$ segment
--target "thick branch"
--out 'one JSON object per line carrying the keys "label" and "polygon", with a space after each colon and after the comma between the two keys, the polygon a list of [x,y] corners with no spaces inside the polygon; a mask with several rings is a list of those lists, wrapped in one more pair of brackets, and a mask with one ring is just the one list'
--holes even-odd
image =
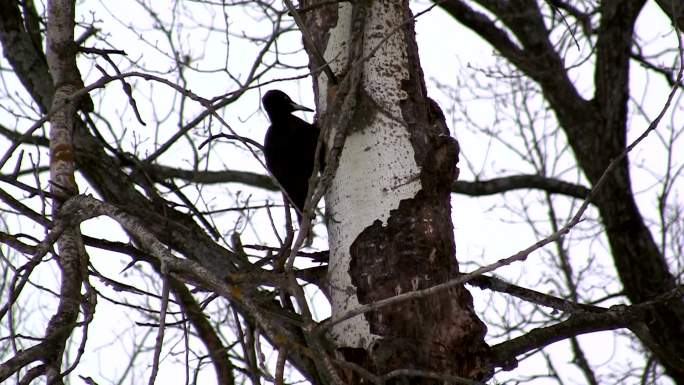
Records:
{"label": "thick branch", "polygon": [[43,358],[46,350],[44,344],[39,344],[25,350],[20,351],[8,360],[0,364],[0,382],[5,380],[20,370],[28,366],[32,363]]}
{"label": "thick branch", "polygon": [[156,181],[161,181],[172,178],[176,178],[199,184],[210,184],[239,183],[272,191],[278,191],[279,189],[270,176],[246,171],[227,170],[219,171],[198,171],[179,169],[161,165],[153,165],[145,164],[140,166],[147,176]]}
{"label": "thick branch", "polygon": [[51,78],[43,76],[48,73],[47,61],[43,52],[35,46],[31,37],[36,31],[25,31],[23,22],[19,8],[21,2],[5,1],[0,1],[0,38],[5,56],[25,88],[33,95],[39,97],[34,99],[42,112],[46,112],[52,104],[52,98],[54,94],[54,88]]}
{"label": "thick branch", "polygon": [[[543,348],[555,342],[579,335],[593,332],[626,328],[633,329],[637,336],[644,329],[643,325],[651,320],[650,315],[654,310],[661,306],[665,306],[682,300],[684,286],[679,286],[673,290],[660,296],[653,300],[631,306],[619,305],[611,307],[600,312],[581,312],[572,314],[567,320],[551,326],[535,329],[519,337],[501,343],[492,347],[496,364],[510,371],[515,365],[517,356],[538,349]],[[669,365],[675,365],[682,360],[672,356],[668,360]]]}
{"label": "thick branch", "polygon": [[584,186],[563,181],[559,179],[551,178],[538,175],[528,174],[530,175],[515,175],[479,181],[455,181],[452,186],[452,192],[472,196],[476,196],[491,195],[521,189],[537,189],[551,193],[564,195],[580,199],[586,198],[589,194],[590,190]]}
{"label": "thick branch", "polygon": [[580,313],[571,315],[567,320],[551,326],[535,329],[521,336],[493,346],[492,351],[495,364],[507,370],[513,369],[516,365],[516,357],[527,352],[546,347],[551,344],[575,336],[588,333],[628,327],[630,323],[640,320],[643,315],[643,310],[633,307],[620,307],[601,313]]}
{"label": "thick branch", "polygon": [[680,31],[684,30],[684,5],[681,1],[677,0],[656,0],[656,2],[663,12],[668,15],[668,16],[672,22]]}
{"label": "thick branch", "polygon": [[487,16],[472,9],[460,0],[448,0],[439,4],[447,13],[479,35],[488,42],[503,56],[525,74],[539,83],[544,91],[544,95],[554,109],[566,119],[577,123],[589,116],[587,109],[591,107],[579,94],[569,78],[562,60],[548,39],[549,33],[536,3],[531,1],[518,1],[507,3],[497,1],[481,0],[480,3],[494,13],[515,35],[522,47],[513,42],[506,31],[500,28]]}
{"label": "thick branch", "polygon": [[[536,189],[555,194],[559,194],[580,199],[586,198],[590,190],[584,186],[567,182],[557,179],[531,174],[525,175],[514,175],[486,180],[468,181],[455,181],[452,186],[451,192],[472,196],[478,196],[491,195],[510,191],[526,189]],[[149,177],[155,180],[162,180],[170,178],[179,178],[190,182],[211,184],[218,183],[240,183],[277,192],[277,187],[270,177],[266,175],[243,171],[226,170],[222,171],[197,171],[178,169],[160,165],[143,165],[143,169]]]}
{"label": "thick branch", "polygon": [[548,307],[553,309],[571,313],[581,312],[594,313],[599,313],[606,310],[600,307],[576,303],[565,299],[556,297],[520,286],[509,283],[495,277],[484,275],[480,275],[466,282],[481,289],[487,289],[508,294],[528,302]]}

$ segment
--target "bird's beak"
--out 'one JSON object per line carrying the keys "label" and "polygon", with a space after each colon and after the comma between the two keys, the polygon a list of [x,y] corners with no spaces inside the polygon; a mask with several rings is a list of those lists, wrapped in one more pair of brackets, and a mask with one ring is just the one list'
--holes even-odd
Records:
{"label": "bird's beak", "polygon": [[303,106],[293,102],[291,102],[291,106],[294,111],[300,110],[302,111],[306,111],[313,112],[314,110],[310,108]]}

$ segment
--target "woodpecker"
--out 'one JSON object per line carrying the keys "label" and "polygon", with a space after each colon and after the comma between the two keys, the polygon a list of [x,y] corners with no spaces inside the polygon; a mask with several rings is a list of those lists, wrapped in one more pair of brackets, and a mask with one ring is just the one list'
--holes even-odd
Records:
{"label": "woodpecker", "polygon": [[319,128],[291,114],[295,111],[314,111],[310,108],[294,103],[287,94],[279,90],[270,90],[262,97],[262,104],[271,122],[264,139],[264,153],[267,167],[287,194],[296,208],[300,220],[308,190],[308,182],[314,170],[315,153],[319,135]]}

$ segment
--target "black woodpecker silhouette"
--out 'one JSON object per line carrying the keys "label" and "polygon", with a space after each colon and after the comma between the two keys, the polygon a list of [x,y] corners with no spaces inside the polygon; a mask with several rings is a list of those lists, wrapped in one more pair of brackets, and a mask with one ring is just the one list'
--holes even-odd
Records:
{"label": "black woodpecker silhouette", "polygon": [[[266,133],[264,143],[264,151],[267,167],[285,191],[298,210],[298,216],[300,220],[308,190],[308,181],[314,171],[315,154],[319,135],[319,128],[291,114],[295,111],[314,111],[304,106],[294,103],[287,94],[279,90],[270,90],[262,97],[262,104],[269,117],[271,124]],[[323,161],[322,156],[320,164],[322,169]]]}

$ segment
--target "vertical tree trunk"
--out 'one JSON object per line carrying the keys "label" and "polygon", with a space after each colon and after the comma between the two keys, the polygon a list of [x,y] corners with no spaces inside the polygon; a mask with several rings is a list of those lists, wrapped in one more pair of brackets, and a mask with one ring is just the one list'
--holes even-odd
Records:
{"label": "vertical tree trunk", "polygon": [[[331,255],[329,273],[333,318],[358,306],[418,289],[430,287],[456,277],[458,273],[451,219],[450,186],[457,173],[458,146],[450,136],[439,107],[427,97],[417,49],[408,1],[359,1],[320,6],[311,1],[303,4],[306,33],[313,38],[315,47],[307,46],[313,72],[321,69],[314,50],[318,50],[338,78],[333,83],[324,72],[315,72],[314,82],[321,128],[328,131],[328,147],[336,151],[341,133],[346,138],[339,157],[339,163],[326,195],[326,207]],[[369,312],[334,325],[331,334],[344,357],[380,375],[396,369],[412,368],[477,379],[489,378],[492,371],[487,359],[488,347],[484,342],[485,326],[474,314],[471,295],[461,286],[425,299],[406,301]],[[417,378],[410,383],[423,382]]]}
{"label": "vertical tree trunk", "polygon": [[[55,88],[55,94],[51,108],[53,113],[50,119],[50,190],[53,195],[52,210],[53,218],[59,218],[59,210],[63,202],[78,193],[78,187],[74,178],[75,159],[73,144],[73,131],[76,118],[77,102],[68,99],[84,85],[76,66],[76,46],[74,42],[75,4],[74,0],[50,0],[47,5],[48,16],[47,29],[47,62]],[[57,311],[50,320],[45,335],[49,348],[43,352],[43,360],[48,384],[62,384],[62,361],[67,341],[76,325],[82,303],[81,287],[86,277],[87,260],[79,226],[68,226],[57,240],[57,261],[61,272],[60,301]]]}

